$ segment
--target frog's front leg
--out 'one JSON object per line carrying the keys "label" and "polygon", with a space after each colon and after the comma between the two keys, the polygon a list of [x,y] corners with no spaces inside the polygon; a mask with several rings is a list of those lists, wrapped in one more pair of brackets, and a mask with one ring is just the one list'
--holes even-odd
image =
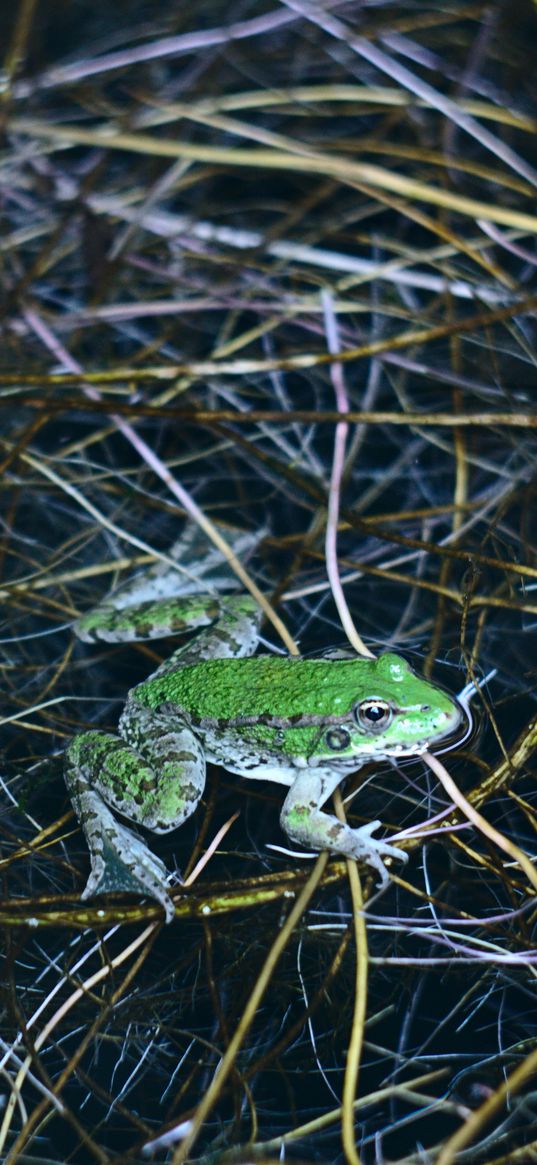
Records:
{"label": "frog's front leg", "polygon": [[342,774],[329,769],[309,767],[303,770],[299,770],[283,805],[280,820],[283,829],[292,840],[308,848],[321,851],[326,850],[339,855],[361,860],[374,867],[380,876],[380,885],[386,884],[388,877],[382,858],[390,856],[406,862],[408,856],[398,848],[371,836],[374,830],[382,824],[378,820],[370,822],[358,829],[353,829],[322,810],[324,804],[342,781]]}
{"label": "frog's front leg", "polygon": [[149,849],[142,839],[114,816],[112,808],[134,822],[160,833],[175,829],[193,812],[202,794],[205,781],[205,762],[202,747],[185,719],[176,710],[160,709],[153,711],[131,700],[127,704],[121,718],[118,736],[94,730],[74,738],[67,751],[65,778],[90,851],[91,872],[83,897],[108,891],[131,890],[156,898],[164,907],[167,922],[174,918],[174,907],[166,888],[164,865]]}

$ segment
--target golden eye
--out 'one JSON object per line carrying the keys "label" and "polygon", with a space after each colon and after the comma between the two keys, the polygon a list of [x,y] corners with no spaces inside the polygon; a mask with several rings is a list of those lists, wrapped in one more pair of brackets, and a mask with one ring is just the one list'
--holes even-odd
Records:
{"label": "golden eye", "polygon": [[333,751],[341,751],[345,749],[350,745],[351,739],[350,735],[346,730],[339,728],[335,728],[327,731],[325,737],[326,745]]}
{"label": "golden eye", "polygon": [[392,709],[388,703],[381,699],[371,698],[358,704],[354,710],[354,715],[358,725],[366,731],[370,733],[378,733],[385,730],[391,722],[393,717]]}

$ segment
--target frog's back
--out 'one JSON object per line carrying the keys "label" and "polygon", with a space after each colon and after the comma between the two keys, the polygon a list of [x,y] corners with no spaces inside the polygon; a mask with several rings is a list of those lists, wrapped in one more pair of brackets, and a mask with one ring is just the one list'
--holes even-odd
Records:
{"label": "frog's back", "polygon": [[263,655],[253,658],[207,660],[178,668],[174,671],[138,686],[134,693],[135,699],[153,708],[170,701],[189,714],[194,720],[223,721],[270,717],[289,721],[307,715],[321,719],[329,715],[346,715],[366,691],[373,661],[365,659],[339,661],[311,660],[280,656]]}

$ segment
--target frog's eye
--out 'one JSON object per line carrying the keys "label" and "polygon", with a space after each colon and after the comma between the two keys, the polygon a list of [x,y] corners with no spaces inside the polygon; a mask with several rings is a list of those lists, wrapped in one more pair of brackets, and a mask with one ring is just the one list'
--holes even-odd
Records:
{"label": "frog's eye", "polygon": [[333,751],[341,751],[349,747],[351,740],[350,734],[345,729],[339,728],[335,728],[327,731],[325,737],[326,745]]}
{"label": "frog's eye", "polygon": [[393,713],[391,707],[385,700],[372,698],[358,704],[354,710],[354,715],[358,725],[369,733],[379,733],[387,728],[391,722]]}

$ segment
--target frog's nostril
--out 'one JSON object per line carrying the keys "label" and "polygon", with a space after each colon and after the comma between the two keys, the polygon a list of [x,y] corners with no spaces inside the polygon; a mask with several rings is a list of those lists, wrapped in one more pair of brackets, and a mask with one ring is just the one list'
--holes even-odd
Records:
{"label": "frog's nostril", "polygon": [[429,705],[422,705],[421,708],[421,712],[423,713],[427,712],[431,710],[431,706]]}

